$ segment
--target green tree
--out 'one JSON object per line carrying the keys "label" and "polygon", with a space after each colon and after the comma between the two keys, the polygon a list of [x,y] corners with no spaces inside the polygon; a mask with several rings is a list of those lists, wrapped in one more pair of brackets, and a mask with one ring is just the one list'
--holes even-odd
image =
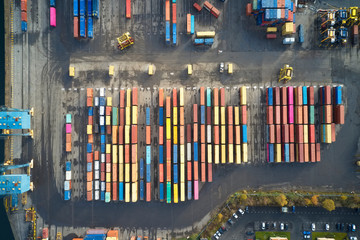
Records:
{"label": "green tree", "polygon": [[319,195],[313,195],[311,199],[312,204],[315,206],[319,205],[318,204],[318,199]]}
{"label": "green tree", "polygon": [[329,199],[325,199],[322,203],[322,207],[329,211],[331,211],[335,210],[335,204],[333,200]]}
{"label": "green tree", "polygon": [[283,194],[278,194],[280,195],[276,196],[275,201],[278,205],[282,207],[286,205],[287,205],[288,202],[286,196]]}

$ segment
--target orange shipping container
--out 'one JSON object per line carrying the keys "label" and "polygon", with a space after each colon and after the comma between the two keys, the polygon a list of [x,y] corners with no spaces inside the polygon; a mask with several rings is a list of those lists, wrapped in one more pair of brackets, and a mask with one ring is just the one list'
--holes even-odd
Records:
{"label": "orange shipping container", "polygon": [[166,140],[166,160],[171,160],[171,140]]}
{"label": "orange shipping container", "polygon": [[134,144],[136,144],[138,140],[137,125],[132,125],[131,131],[132,139],[131,137],[131,142]]}
{"label": "orange shipping container", "polygon": [[219,144],[219,126],[215,126],[213,127],[214,129],[214,144]]}
{"label": "orange shipping container", "polygon": [[71,143],[71,133],[66,133],[66,143]]}
{"label": "orange shipping container", "polygon": [[159,164],[159,182],[163,182],[164,180],[164,165],[163,164]]}
{"label": "orange shipping container", "polygon": [[228,125],[228,142],[229,144],[233,144],[233,125]]}
{"label": "orange shipping container", "polygon": [[177,98],[177,89],[175,88],[174,87],[172,92],[173,102],[173,107],[177,107],[177,101],[178,103]]}
{"label": "orange shipping container", "polygon": [[179,111],[180,117],[180,125],[183,126],[184,124],[184,107],[180,107]]}
{"label": "orange shipping container", "polygon": [[66,144],[66,152],[71,152],[71,142],[67,143]]}
{"label": "orange shipping container", "polygon": [[200,141],[201,143],[205,143],[205,125],[201,125],[200,127],[201,131],[200,129],[201,135],[201,137]]}
{"label": "orange shipping container", "polygon": [[200,105],[203,105],[201,106],[205,105],[205,100],[204,87],[200,87]]}
{"label": "orange shipping container", "polygon": [[21,11],[23,11],[27,12],[27,0],[21,0]]}
{"label": "orange shipping container", "polygon": [[192,180],[192,165],[191,161],[188,161],[187,164],[187,178],[188,182],[190,180]]}
{"label": "orange shipping container", "polygon": [[335,142],[336,140],[336,128],[334,127],[336,127],[335,123],[332,123],[331,126],[331,132],[332,138],[332,142]]}
{"label": "orange shipping container", "polygon": [[268,106],[266,107],[267,119],[267,124],[273,124],[273,106]]}
{"label": "orange shipping container", "polygon": [[159,145],[163,145],[164,144],[164,140],[162,139],[164,139],[163,134],[163,126],[159,126]]}
{"label": "orange shipping container", "polygon": [[172,23],[176,23],[176,3],[172,3]]}
{"label": "orange shipping container", "polygon": [[295,162],[295,145],[294,143],[290,143],[289,146],[289,151],[290,155],[289,153],[290,157],[290,162]]}
{"label": "orange shipping container", "polygon": [[309,162],[309,144],[305,143],[307,144],[304,144],[304,162]]}
{"label": "orange shipping container", "polygon": [[281,124],[281,111],[280,106],[275,106],[275,124]]}
{"label": "orange shipping container", "polygon": [[79,19],[78,17],[74,17],[73,22],[74,38],[78,38],[79,36]]}
{"label": "orange shipping container", "polygon": [[172,117],[171,116],[171,101],[170,97],[166,97],[166,118]]}
{"label": "orange shipping container", "polygon": [[146,200],[147,202],[151,201],[151,184],[152,183],[148,182],[146,184]]}
{"label": "orange shipping container", "polygon": [[212,163],[208,163],[208,182],[212,182]]}
{"label": "orange shipping container", "polygon": [[119,135],[119,144],[123,144],[124,142],[124,126],[119,126],[118,130],[120,131],[118,131]]}
{"label": "orange shipping container", "polygon": [[235,126],[235,144],[241,144],[240,135],[240,126]]}
{"label": "orange shipping container", "polygon": [[136,163],[137,161],[137,144],[133,144],[131,148],[132,154],[131,158],[132,156],[132,163]]}
{"label": "orange shipping container", "polygon": [[198,122],[198,105],[197,104],[193,104],[193,122],[196,123]]}
{"label": "orange shipping container", "polygon": [[93,88],[87,88],[87,97],[89,97],[93,98]]}
{"label": "orange shipping container", "polygon": [[126,7],[125,5],[126,11],[126,18],[129,19],[131,18],[131,0],[126,0]]}
{"label": "orange shipping container", "polygon": [[211,10],[211,14],[217,18],[219,17],[220,13],[220,12],[217,8],[213,7]]}
{"label": "orange shipping container", "polygon": [[126,144],[124,149],[125,149],[124,153],[125,151],[125,160],[124,158],[125,163],[130,163],[130,145]]}
{"label": "orange shipping container", "polygon": [[228,106],[228,124],[231,125],[233,124],[233,107],[232,106]]}
{"label": "orange shipping container", "polygon": [[139,105],[138,104],[138,89],[137,87],[133,87],[132,94],[132,104],[135,106]]}
{"label": "orange shipping container", "polygon": [[118,238],[119,232],[118,230],[109,230],[107,233],[107,237],[113,237]]}
{"label": "orange shipping container", "polygon": [[124,108],[125,106],[125,91],[126,90],[122,89],[120,91],[120,101],[119,99],[120,104],[120,108]]}
{"label": "orange shipping container", "polygon": [[172,162],[168,161],[166,167],[167,171],[166,172],[167,175],[166,176],[167,181],[171,181],[171,163]]}
{"label": "orange shipping container", "polygon": [[271,124],[270,126],[269,124],[269,143],[275,143],[275,125]]}
{"label": "orange shipping container", "polygon": [[201,162],[204,162],[205,163],[206,145],[205,144],[201,144],[201,148],[200,146],[201,150],[201,157],[200,155],[201,159]]}
{"label": "orange shipping container", "polygon": [[315,143],[311,143],[310,145],[309,143],[309,150],[310,148],[309,155],[310,162],[316,162],[316,147]]}
{"label": "orange shipping container", "polygon": [[196,123],[194,123],[193,130],[193,140],[194,142],[198,142],[198,124]]}
{"label": "orange shipping container", "polygon": [[120,108],[119,111],[119,124],[120,126],[124,126],[125,124],[125,110],[124,108]]}
{"label": "orange shipping container", "polygon": [[214,106],[218,106],[219,104],[219,103],[218,88],[214,88],[213,91],[213,98]]}
{"label": "orange shipping container", "polygon": [[112,126],[112,144],[117,144],[118,136],[118,126]]}
{"label": "orange shipping container", "polygon": [[117,168],[117,164],[112,164],[112,177],[113,181],[117,181],[118,180],[117,171],[118,173]]}
{"label": "orange shipping container", "polygon": [[199,172],[198,174],[198,161],[194,161],[194,180],[198,180],[199,179],[198,176]]}
{"label": "orange shipping container", "polygon": [[320,162],[321,160],[320,144],[321,143],[316,143],[316,162]]}
{"label": "orange shipping container", "polygon": [[206,166],[205,162],[201,162],[201,182],[205,182],[206,180],[206,175],[205,174],[206,170]]}
{"label": "orange shipping container", "polygon": [[[93,192],[91,191],[87,191],[87,201],[92,201],[93,199]],[[82,238],[80,239],[82,240]]]}
{"label": "orange shipping container", "polygon": [[187,34],[190,34],[191,32],[191,14],[187,14]]}
{"label": "orange shipping container", "polygon": [[251,3],[247,3],[246,8],[246,16],[250,16],[252,11],[252,4]]}
{"label": "orange shipping container", "polygon": [[[117,201],[118,199],[118,187],[117,183],[118,184],[117,182],[113,182],[112,185],[113,185],[112,188],[112,197],[113,201]],[[107,233],[107,236],[109,236],[109,233]]]}
{"label": "orange shipping container", "polygon": [[220,88],[220,106],[225,106],[225,88]]}
{"label": "orange shipping container", "polygon": [[22,11],[21,14],[21,21],[23,21],[27,22],[27,12]]}
{"label": "orange shipping container", "polygon": [[92,181],[88,181],[87,184],[87,191],[92,191],[93,187],[92,189],[93,185],[93,182]]}
{"label": "orange shipping container", "polygon": [[161,87],[159,90],[159,107],[163,107],[164,99],[163,89]]}
{"label": "orange shipping container", "polygon": [[99,151],[95,151],[94,154],[94,159],[95,161],[99,160]]}
{"label": "orange shipping container", "polygon": [[151,126],[146,126],[146,144],[149,145],[151,144]]}
{"label": "orange shipping container", "polygon": [[110,182],[106,182],[106,192],[111,192],[111,183]]}
{"label": "orange shipping container", "polygon": [[93,105],[93,98],[92,97],[88,97],[87,100],[87,107],[92,107]]}
{"label": "orange shipping container", "polygon": [[87,172],[87,180],[88,182],[93,180],[93,173],[91,172]]}
{"label": "orange shipping container", "polygon": [[296,111],[295,114],[296,114],[295,119],[296,122],[295,123],[299,124],[303,124],[303,107],[301,106],[295,106]]}
{"label": "orange shipping container", "polygon": [[165,3],[165,19],[166,21],[170,21],[170,0],[166,0]]}
{"label": "orange shipping container", "polygon": [[332,110],[333,106],[331,105],[326,105],[324,106],[325,110],[324,123],[331,123],[332,121]]}
{"label": "orange shipping container", "polygon": [[93,125],[93,116],[88,116],[88,125]]}
{"label": "orange shipping container", "polygon": [[91,134],[86,136],[88,136],[88,143],[94,143],[93,134]]}
{"label": "orange shipping container", "polygon": [[281,106],[281,124],[287,124],[287,122],[288,114],[287,116],[288,111],[287,106]]}

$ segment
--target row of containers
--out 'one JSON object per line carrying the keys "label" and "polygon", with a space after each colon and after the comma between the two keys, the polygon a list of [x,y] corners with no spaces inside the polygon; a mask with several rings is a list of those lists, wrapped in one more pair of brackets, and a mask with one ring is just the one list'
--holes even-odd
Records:
{"label": "row of containers", "polygon": [[99,0],[73,0],[73,28],[74,38],[92,38],[94,37],[93,30],[93,25],[94,19],[98,19],[99,17]]}
{"label": "row of containers", "polygon": [[22,31],[26,32],[27,30],[27,20],[28,22],[27,17],[27,0],[21,0],[21,27]]}
{"label": "row of containers", "polygon": [[67,152],[71,152],[72,148],[72,115],[70,114],[66,114],[65,122],[66,122],[65,128],[66,132],[66,145],[65,143],[66,148],[65,151]]}
{"label": "row of containers", "polygon": [[[171,0],[171,7],[170,4],[170,0],[165,0],[165,40],[166,44],[171,44],[175,46],[177,45],[177,15],[176,4],[176,0]],[[171,32],[170,19],[171,17],[172,31],[172,35]],[[172,42],[171,40],[172,38]]]}
{"label": "row of containers", "polygon": [[[65,151],[68,153],[70,153],[72,149],[72,115],[70,114],[66,114],[65,117]],[[65,172],[64,191],[64,200],[70,200],[71,198],[71,161],[66,161],[65,166]]]}
{"label": "row of containers", "polygon": [[64,190],[64,200],[68,201],[69,200],[71,199],[71,175],[72,177],[71,170],[71,161],[66,161],[65,166],[65,173]]}
{"label": "row of containers", "polygon": [[215,31],[197,31],[195,35],[194,41],[194,45],[197,46],[203,45],[207,46],[211,46],[214,43],[215,33],[216,35]]}
{"label": "row of containers", "polygon": [[[146,150],[145,155],[145,170],[144,167],[144,160],[142,157],[140,160],[140,170],[139,168],[140,174],[140,200],[144,200],[144,196],[146,191],[146,200],[147,202],[151,201],[151,156],[152,152],[151,141],[151,134],[150,107],[146,107],[146,123],[145,130],[146,128],[145,137]],[[145,178],[146,176],[145,181],[144,180],[144,176]]]}
{"label": "row of containers", "polygon": [[119,238],[119,230],[113,229],[115,230],[99,229],[90,229],[86,231],[86,233],[85,237],[72,238],[72,240],[118,240]]}
{"label": "row of containers", "polygon": [[54,0],[50,0],[50,27],[56,27],[56,1]]}
{"label": "row of containers", "polygon": [[[266,117],[267,161],[271,163],[288,162],[319,162],[321,158],[320,151],[320,142],[329,143],[334,142],[336,133],[335,128],[336,124],[344,124],[344,106],[341,99],[342,94],[342,90],[341,86],[333,88],[333,97],[334,95],[333,106],[331,103],[331,86],[320,87],[319,92],[320,105],[319,106],[320,124],[315,119],[316,112],[315,109],[314,86],[305,86],[291,87],[269,87],[266,91]],[[316,141],[316,126],[320,126],[321,130],[321,141]],[[334,117],[331,109],[334,109]]]}
{"label": "row of containers", "polygon": [[198,201],[199,195],[199,182],[212,182],[213,164],[238,163],[247,162],[247,121],[246,88],[241,86],[240,91],[240,106],[225,106],[225,88],[215,89],[200,87],[200,107],[197,103],[193,104],[192,113],[192,123],[185,126],[184,89],[173,89],[169,96],[165,96],[164,89],[159,89],[159,146],[158,150],[159,162],[159,199],[168,203],[182,201],[194,199]]}

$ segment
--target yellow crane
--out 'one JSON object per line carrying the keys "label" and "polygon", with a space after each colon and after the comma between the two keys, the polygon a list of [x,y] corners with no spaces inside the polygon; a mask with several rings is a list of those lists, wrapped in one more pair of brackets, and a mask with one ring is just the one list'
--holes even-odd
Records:
{"label": "yellow crane", "polygon": [[293,75],[293,68],[291,67],[287,64],[285,64],[283,68],[280,69],[279,80],[277,81],[281,82],[283,79],[285,83],[286,83],[292,79]]}
{"label": "yellow crane", "polygon": [[134,39],[131,37],[129,32],[124,33],[122,36],[121,36],[117,38],[118,43],[118,47],[121,51],[122,50],[128,47],[129,46],[134,44]]}

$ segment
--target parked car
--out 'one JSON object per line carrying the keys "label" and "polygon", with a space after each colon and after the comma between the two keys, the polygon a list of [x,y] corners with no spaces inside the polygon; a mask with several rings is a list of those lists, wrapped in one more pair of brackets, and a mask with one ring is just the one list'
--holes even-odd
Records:
{"label": "parked car", "polygon": [[283,232],[284,228],[284,223],[280,223],[280,230],[282,230]]}
{"label": "parked car", "polygon": [[219,239],[220,238],[217,234],[216,232],[214,235],[213,235],[215,239]]}
{"label": "parked car", "polygon": [[329,231],[329,227],[330,229],[329,224],[325,224],[325,230],[328,231]]}
{"label": "parked car", "polygon": [[264,230],[265,230],[265,222],[262,222],[261,225],[261,229]]}
{"label": "parked car", "polygon": [[236,219],[238,219],[238,215],[235,213],[234,212],[232,216]]}
{"label": "parked car", "polygon": [[239,211],[240,215],[244,215],[245,212],[243,212],[245,211],[240,208],[238,210],[238,213]]}
{"label": "parked car", "polygon": [[224,62],[221,62],[219,68],[220,73],[223,73],[224,71],[224,65],[225,67]]}
{"label": "parked car", "polygon": [[234,223],[230,217],[230,220],[229,218],[227,222],[231,225],[235,224]]}
{"label": "parked car", "polygon": [[247,231],[246,234],[249,235],[253,235],[255,233],[252,231]]}
{"label": "parked car", "polygon": [[285,223],[285,230],[288,230],[288,225],[289,224]]}
{"label": "parked car", "polygon": [[317,230],[316,229],[315,223],[312,223],[311,226],[311,230],[313,231]]}
{"label": "parked car", "polygon": [[272,226],[274,230],[275,229],[276,229],[277,224],[275,223],[277,222],[273,222]]}
{"label": "parked car", "polygon": [[249,207],[247,205],[245,208],[245,212],[248,213],[249,213]]}

